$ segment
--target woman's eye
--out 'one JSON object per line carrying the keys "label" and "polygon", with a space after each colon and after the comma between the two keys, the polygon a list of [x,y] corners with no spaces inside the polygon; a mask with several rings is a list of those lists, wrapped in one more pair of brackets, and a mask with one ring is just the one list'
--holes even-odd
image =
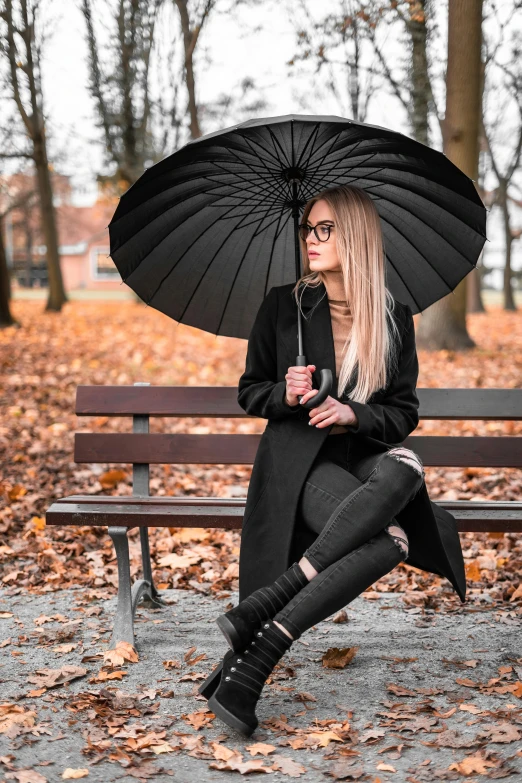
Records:
{"label": "woman's eye", "polygon": [[321,234],[321,236],[326,237],[329,235],[330,231],[330,227],[323,225],[322,224],[319,228],[319,230]]}

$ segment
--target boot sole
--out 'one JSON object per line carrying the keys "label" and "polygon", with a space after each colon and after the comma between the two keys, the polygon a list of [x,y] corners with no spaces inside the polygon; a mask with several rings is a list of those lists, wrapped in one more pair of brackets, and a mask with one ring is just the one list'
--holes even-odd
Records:
{"label": "boot sole", "polygon": [[242,646],[242,642],[241,638],[232,622],[223,614],[217,618],[216,622],[230,647],[235,652],[239,652]]}
{"label": "boot sole", "polygon": [[213,695],[208,701],[208,706],[211,711],[224,722],[231,727],[248,737],[252,735],[258,725],[258,721],[254,726],[245,723],[236,716],[231,713],[219,703],[215,695]]}
{"label": "boot sole", "polygon": [[198,693],[203,696],[208,700],[212,695],[215,691],[219,685],[223,666],[222,661],[207,678],[198,688]]}
{"label": "boot sole", "polygon": [[198,687],[198,693],[203,696],[208,700],[219,686],[224,662],[234,653],[230,650],[225,653],[225,655],[223,659],[202,684]]}

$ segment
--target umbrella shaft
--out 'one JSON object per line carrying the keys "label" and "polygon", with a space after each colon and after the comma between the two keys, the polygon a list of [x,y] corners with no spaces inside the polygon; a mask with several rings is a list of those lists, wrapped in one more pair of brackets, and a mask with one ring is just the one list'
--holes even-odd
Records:
{"label": "umbrella shaft", "polygon": [[[292,181],[292,190],[293,204],[292,213],[294,228],[295,267],[296,269],[296,282],[300,278],[301,274],[300,247],[299,226],[299,207],[297,181]],[[299,306],[298,308],[297,318],[298,330],[298,352],[299,356],[303,356],[303,344],[302,335],[301,314]]]}

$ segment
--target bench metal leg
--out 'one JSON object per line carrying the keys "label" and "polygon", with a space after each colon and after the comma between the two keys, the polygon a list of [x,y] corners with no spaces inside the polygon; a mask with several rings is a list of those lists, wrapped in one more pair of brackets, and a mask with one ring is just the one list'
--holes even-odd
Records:
{"label": "bench metal leg", "polygon": [[143,577],[149,586],[142,599],[144,604],[150,608],[160,608],[165,605],[153,581],[148,532],[148,527],[140,527],[140,535],[142,559]]}
{"label": "bench metal leg", "polygon": [[114,544],[117,558],[118,570],[118,600],[112,635],[109,649],[114,649],[120,641],[128,642],[134,647],[135,643],[134,632],[134,618],[137,606],[143,596],[151,596],[152,586],[150,582],[145,579],[137,580],[132,584],[130,572],[130,565],[129,548],[127,535],[128,527],[108,527],[108,532]]}

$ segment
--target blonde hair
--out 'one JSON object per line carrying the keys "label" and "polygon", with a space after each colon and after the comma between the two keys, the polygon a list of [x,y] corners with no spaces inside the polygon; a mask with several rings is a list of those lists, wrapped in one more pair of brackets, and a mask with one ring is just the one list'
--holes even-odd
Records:
{"label": "blonde hair", "polygon": [[[392,314],[394,298],[386,285],[386,269],[384,243],[379,215],[373,201],[364,190],[354,186],[338,186],[321,191],[306,203],[301,222],[306,223],[313,205],[320,200],[326,201],[333,215],[338,256],[343,276],[346,300],[351,309],[352,327],[343,348],[344,354],[338,381],[338,398],[342,396],[345,390],[353,381],[353,376],[357,375],[355,386],[347,393],[348,399],[365,404],[373,393],[386,387],[397,368],[398,354],[398,341],[393,340],[393,332],[399,337],[399,331]],[[300,286],[303,292],[307,286],[316,287],[324,282],[323,273],[310,271],[306,240],[300,239],[301,253],[305,273],[300,277],[292,291],[300,308],[299,292]]]}

